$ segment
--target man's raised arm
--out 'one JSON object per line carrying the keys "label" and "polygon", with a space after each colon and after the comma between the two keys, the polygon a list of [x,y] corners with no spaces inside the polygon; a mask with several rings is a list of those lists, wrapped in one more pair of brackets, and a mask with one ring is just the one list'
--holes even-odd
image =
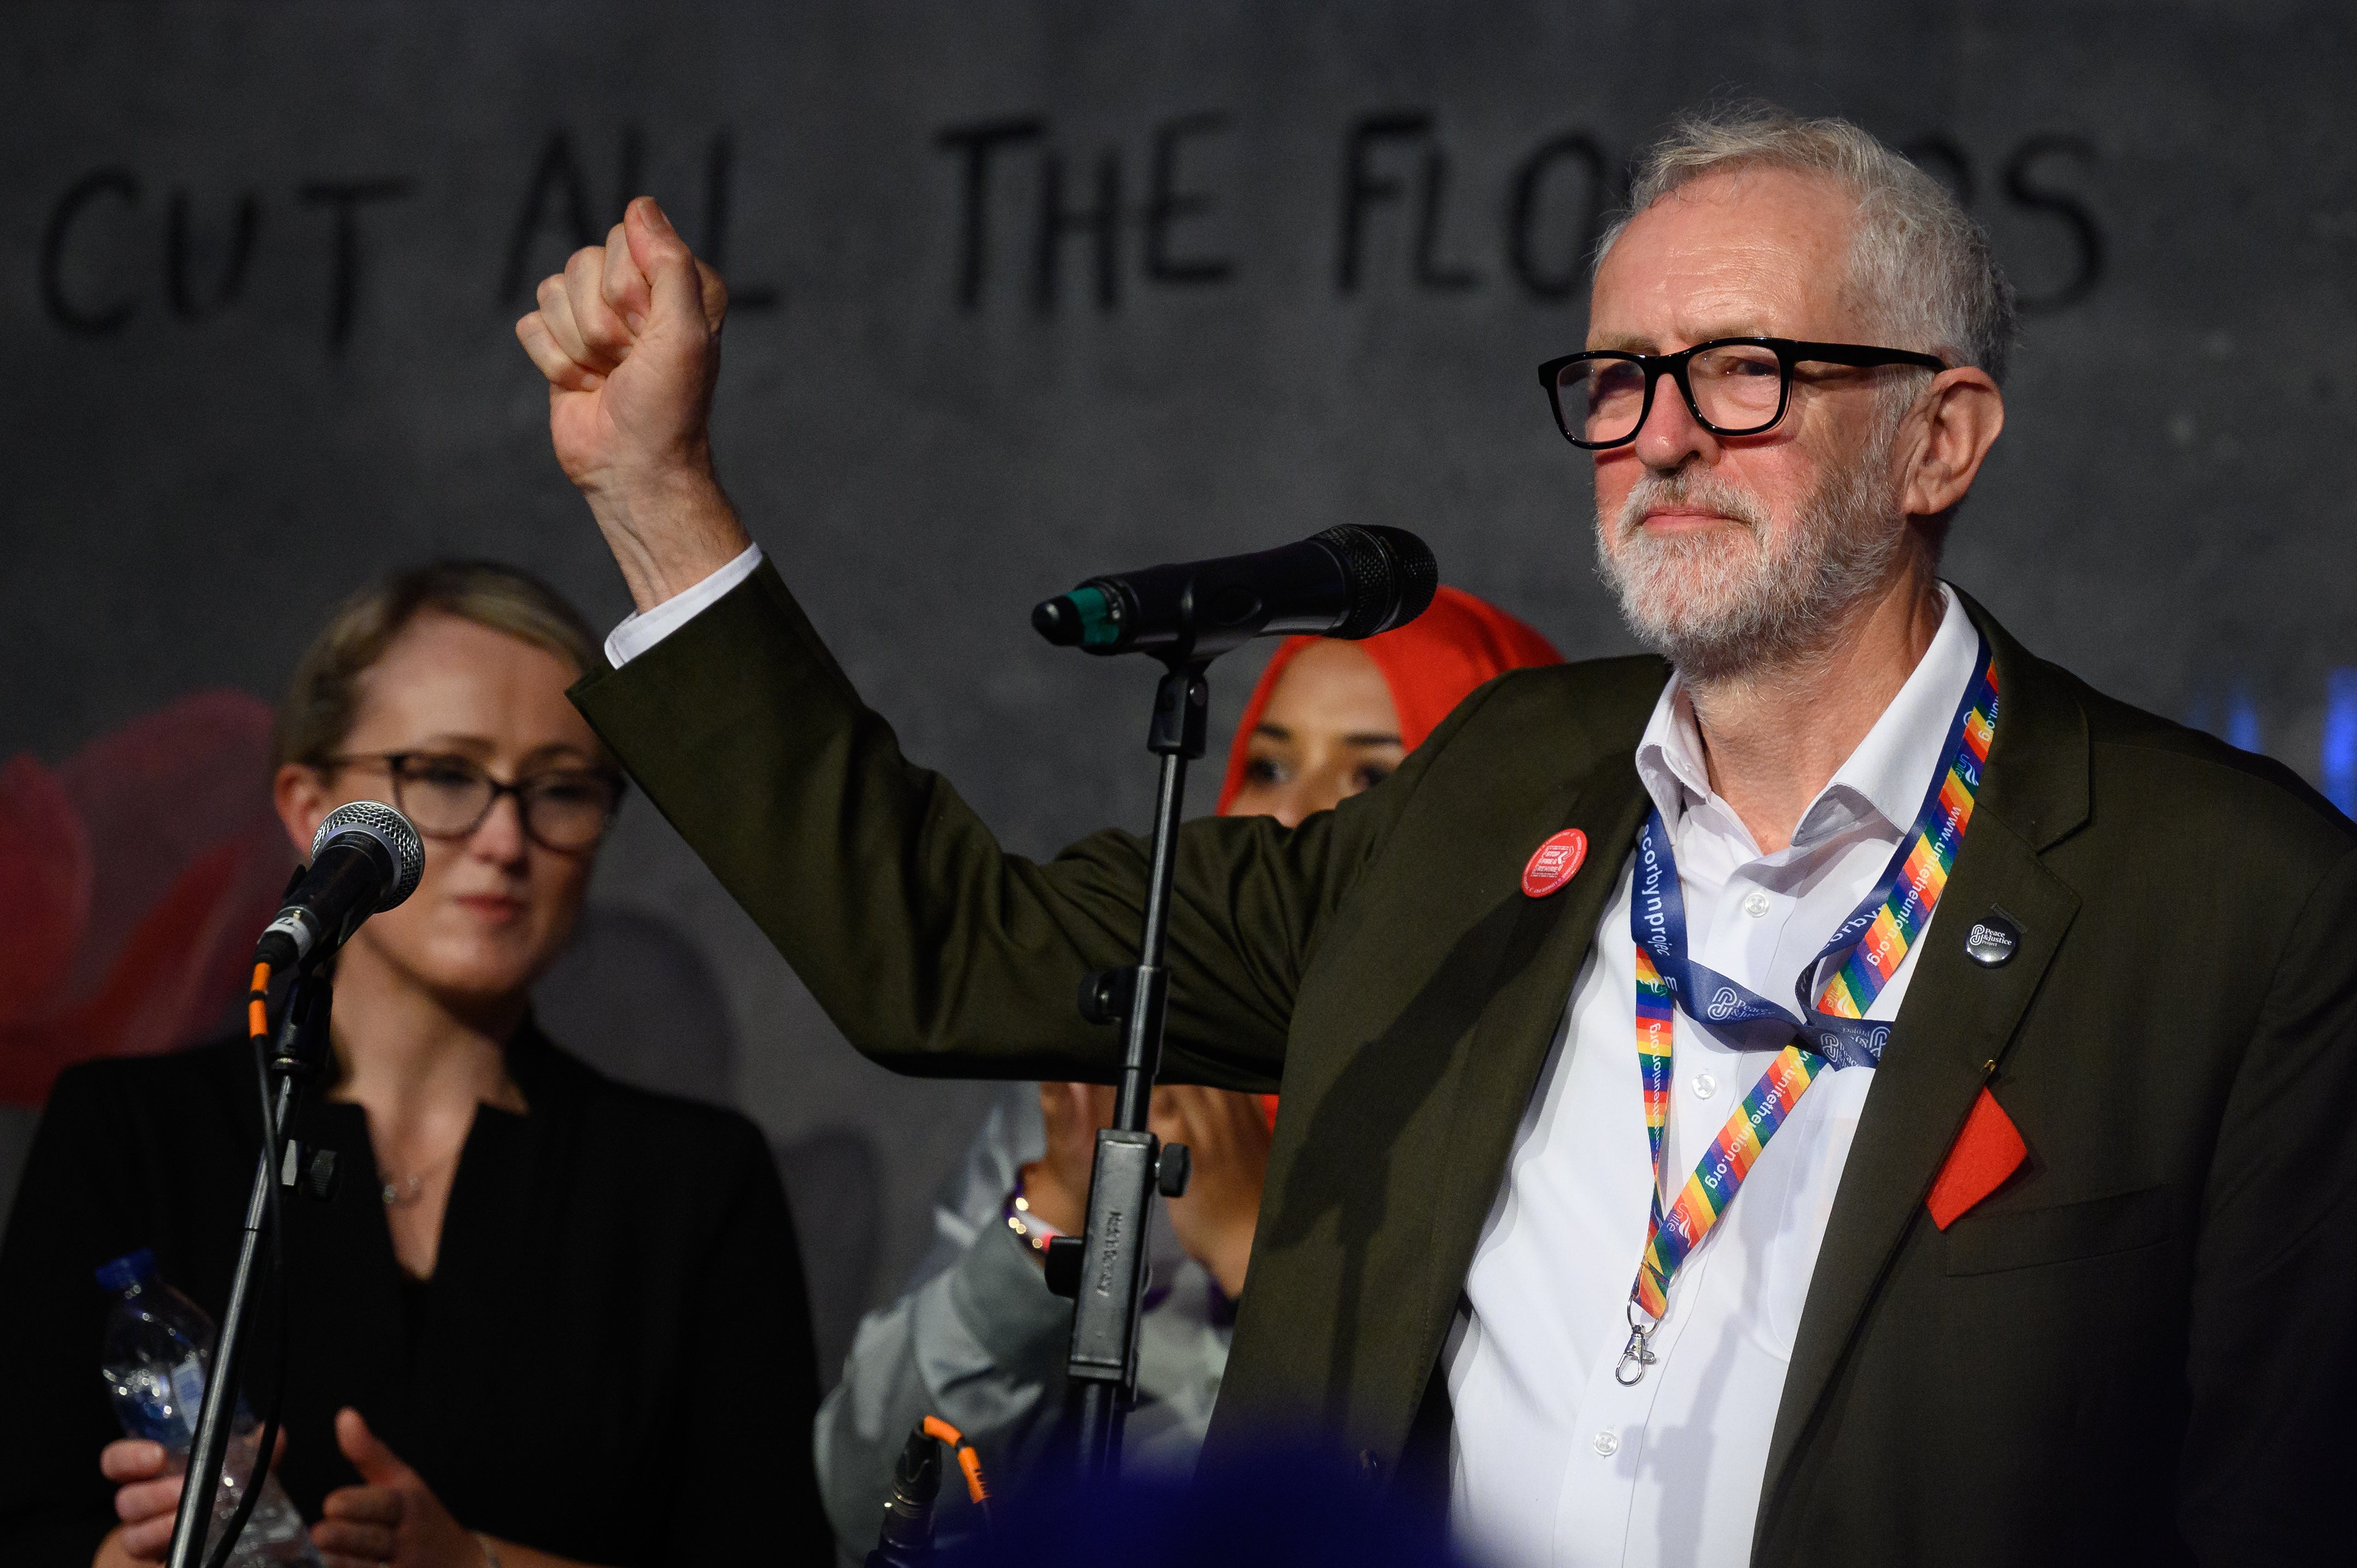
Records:
{"label": "man's raised arm", "polygon": [[[551,430],[559,462],[587,499],[640,611],[609,644],[617,667],[576,685],[572,696],[658,807],[787,958],[855,1045],[885,1065],[913,1073],[1104,1079],[1118,1065],[1118,1033],[1081,1021],[1074,999],[1086,971],[1134,961],[1148,869],[1145,843],[1128,833],[1099,832],[1044,864],[1008,855],[946,781],[905,758],[888,725],[864,704],[773,567],[762,563],[715,477],[706,431],[726,294],[718,276],[694,258],[651,199],[639,199],[602,247],[584,248],[539,288],[539,308],[518,324],[518,337],[551,383]],[[1235,1089],[1274,1089],[1300,975],[1320,929],[1408,790],[1393,787],[1287,832],[1271,822],[1200,821],[1182,831],[1169,940],[1173,976],[1167,1067],[1171,1077]]]}

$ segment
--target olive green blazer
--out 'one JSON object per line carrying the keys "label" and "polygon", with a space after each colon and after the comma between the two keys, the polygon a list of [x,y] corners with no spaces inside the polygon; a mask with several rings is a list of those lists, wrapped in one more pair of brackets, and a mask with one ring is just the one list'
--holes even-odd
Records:
{"label": "olive green blazer", "polygon": [[[1753,1558],[1760,1564],[2282,1560],[2331,1509],[2357,1381],[2357,832],[2287,769],[2107,699],[2026,651],[1967,600],[1996,651],[2004,703],[1981,797],[1857,1130],[1807,1298],[1763,1480]],[[1509,673],[1475,693],[1386,783],[1289,831],[1263,819],[1196,820],[1179,836],[1167,1077],[1285,1096],[1212,1451],[1232,1451],[1278,1429],[1340,1444],[1387,1484],[1437,1404],[1437,1359],[1567,997],[1647,809],[1632,751],[1667,674],[1658,660],[1627,658]],[[906,761],[888,724],[863,703],[770,566],[643,656],[576,687],[579,707],[864,1054],[899,1071],[945,1077],[1109,1078],[1120,1043],[1074,1008],[1083,972],[1133,961],[1148,859],[1140,837],[1107,831],[1040,865],[1008,855],[943,779]],[[1925,1194],[1984,1084],[2021,1130],[2030,1157],[2006,1187],[1942,1231]],[[1525,897],[1518,878],[1535,846],[1566,825],[1588,835],[1587,865],[1553,897]],[[1994,969],[1967,958],[1964,933],[1992,910],[2020,928],[2016,956]]]}

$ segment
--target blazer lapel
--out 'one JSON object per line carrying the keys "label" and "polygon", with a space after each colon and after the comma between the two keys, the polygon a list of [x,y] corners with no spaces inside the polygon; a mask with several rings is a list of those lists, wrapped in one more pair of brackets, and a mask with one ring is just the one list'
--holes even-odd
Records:
{"label": "blazer lapel", "polygon": [[[1634,771],[1633,745],[1667,672],[1631,667],[1586,682],[1567,681],[1561,770],[1529,737],[1549,730],[1527,714],[1509,736],[1512,773],[1490,795],[1478,793],[1495,767],[1471,769],[1472,796],[1387,853],[1388,911],[1430,885],[1436,891],[1426,935],[1444,943],[1407,994],[1382,985],[1348,1026],[1325,1031],[1350,1047],[1289,1061],[1268,1194],[1256,1238],[1254,1287],[1244,1303],[1209,1453],[1251,1450],[1305,1416],[1383,1464],[1400,1456],[1426,1395],[1469,1263],[1569,995],[1642,818],[1644,796]],[[1527,897],[1522,882],[1533,852],[1568,828],[1587,836],[1583,865],[1551,895]],[[1288,1315],[1317,1315],[1325,1329],[1287,1336],[1282,1323]],[[1362,955],[1372,950],[1345,935],[1334,952]]]}
{"label": "blazer lapel", "polygon": [[1513,893],[1522,906],[1504,940],[1490,1000],[1475,1023],[1451,1120],[1449,1147],[1460,1155],[1447,1165],[1434,1215],[1435,1278],[1448,1283],[1443,1298],[1431,1303],[1426,1335],[1437,1356],[1488,1214],[1505,1179],[1512,1145],[1555,1040],[1569,997],[1650,804],[1630,753],[1605,761],[1555,822],[1531,835],[1533,851],[1554,827],[1577,828],[1587,837],[1587,861],[1559,893],[1538,899]]}
{"label": "blazer lapel", "polygon": [[[1964,606],[1990,639],[1998,666],[2000,710],[1984,789],[1863,1111],[1813,1274],[1771,1439],[1755,1539],[1765,1539],[1797,1452],[1822,1416],[1825,1393],[1909,1226],[1930,1221],[1922,1211],[1930,1187],[1981,1089],[2003,1061],[2008,1044],[2080,906],[2077,895],[2043,867],[2039,853],[2086,820],[2088,749],[2083,714],[2061,673],[2027,654],[1968,596]],[[1968,958],[1964,942],[1974,920],[2001,910],[2022,932],[2015,958],[1999,968],[1986,968]]]}

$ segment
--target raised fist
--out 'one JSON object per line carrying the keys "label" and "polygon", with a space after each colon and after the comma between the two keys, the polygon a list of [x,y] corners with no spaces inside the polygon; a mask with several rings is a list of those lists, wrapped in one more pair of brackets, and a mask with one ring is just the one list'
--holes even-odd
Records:
{"label": "raised fist", "polygon": [[715,477],[706,431],[727,295],[718,274],[694,257],[652,198],[635,199],[602,246],[584,247],[538,286],[538,308],[517,322],[518,339],[550,383],[552,437],[560,466],[588,499],[642,610],[691,585],[742,551],[748,542]]}

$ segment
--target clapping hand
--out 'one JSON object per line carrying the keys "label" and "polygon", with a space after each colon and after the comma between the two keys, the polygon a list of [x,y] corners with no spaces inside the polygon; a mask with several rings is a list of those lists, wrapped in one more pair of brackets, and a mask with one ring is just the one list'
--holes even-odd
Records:
{"label": "clapping hand", "polygon": [[1173,1084],[1157,1088],[1151,1105],[1148,1126],[1163,1142],[1185,1144],[1190,1152],[1190,1173],[1187,1195],[1168,1201],[1173,1230],[1189,1254],[1211,1272],[1232,1300],[1242,1295],[1265,1185],[1272,1133],[1258,1096],[1196,1086]]}
{"label": "clapping hand", "polygon": [[[1164,1085],[1154,1090],[1148,1126],[1162,1140],[1188,1144],[1191,1165],[1189,1192],[1169,1204],[1173,1230],[1187,1253],[1209,1271],[1231,1298],[1242,1295],[1266,1174],[1271,1132],[1258,1096],[1187,1085]],[[1044,1157],[1023,1167],[1020,1188],[1031,1211],[1058,1230],[1077,1234],[1085,1222],[1097,1131],[1112,1122],[1115,1092],[1106,1086],[1048,1081],[1039,1086],[1047,1146]]]}
{"label": "clapping hand", "polygon": [[1073,1082],[1043,1082],[1039,1088],[1046,1147],[1045,1157],[1024,1166],[1019,1175],[1020,1189],[1032,1212],[1048,1225],[1067,1234],[1080,1234],[1085,1223],[1087,1198],[1092,1183],[1096,1132],[1113,1122],[1116,1091],[1107,1086]]}
{"label": "clapping hand", "polygon": [[[93,1568],[130,1568],[134,1564],[158,1563],[167,1556],[183,1486],[185,1458],[170,1455],[161,1444],[148,1440],[124,1438],[106,1444],[100,1455],[101,1473],[116,1484],[115,1509],[121,1524],[105,1537],[93,1561]],[[274,1452],[274,1466],[284,1457],[288,1438],[281,1430]]]}
{"label": "clapping hand", "polygon": [[326,1498],[321,1520],[311,1531],[328,1568],[483,1568],[487,1559],[480,1541],[452,1517],[424,1480],[375,1436],[356,1409],[340,1410],[335,1425],[339,1445],[361,1477],[361,1484],[338,1489]]}

